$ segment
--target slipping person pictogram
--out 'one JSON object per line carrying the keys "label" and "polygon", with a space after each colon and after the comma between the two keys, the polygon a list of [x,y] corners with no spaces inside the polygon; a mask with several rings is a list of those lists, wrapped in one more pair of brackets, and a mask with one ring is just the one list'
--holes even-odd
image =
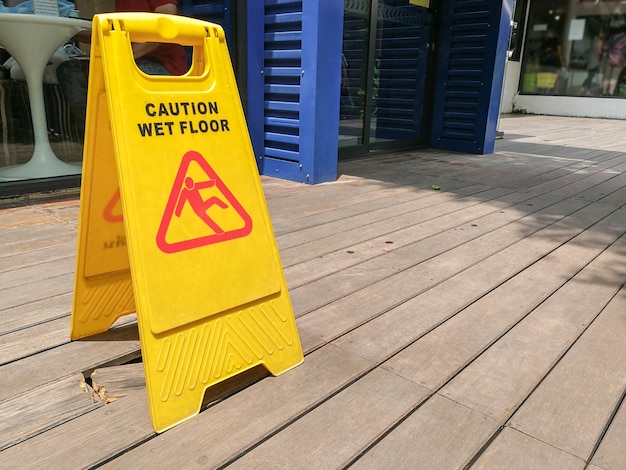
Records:
{"label": "slipping person pictogram", "polygon": [[[184,156],[179,167],[158,231],[156,241],[160,250],[166,253],[172,253],[244,237],[251,233],[252,227],[252,219],[229,189],[201,154],[194,151],[188,151]],[[193,212],[213,233],[203,232],[189,239],[176,239],[176,235],[168,234],[171,223],[185,224],[189,221],[184,214],[185,207],[190,207]],[[189,174],[192,163],[196,172],[193,177]],[[212,191],[207,195],[206,190]]]}
{"label": "slipping person pictogram", "polygon": [[187,176],[183,187],[179,195],[178,203],[175,210],[175,216],[180,217],[187,201],[197,216],[217,234],[223,234],[224,230],[208,215],[208,210],[215,206],[225,209],[229,207],[226,203],[216,196],[213,196],[205,200],[200,191],[203,189],[215,187],[216,181],[211,179],[201,182],[195,182],[192,177]]}

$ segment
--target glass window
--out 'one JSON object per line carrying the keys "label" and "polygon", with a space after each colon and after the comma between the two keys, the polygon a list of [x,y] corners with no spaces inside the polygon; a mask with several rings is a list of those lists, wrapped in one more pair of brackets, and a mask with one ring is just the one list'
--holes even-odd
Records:
{"label": "glass window", "polygon": [[[15,195],[28,192],[30,187],[36,190],[48,190],[79,186],[83,151],[85,102],[80,106],[70,98],[64,84],[70,83],[64,71],[74,73],[74,67],[65,67],[80,63],[84,83],[82,87],[86,91],[89,44],[78,42],[89,37],[91,25],[85,19],[93,16],[95,6],[104,5],[104,0],[100,2],[82,2],[81,11],[62,12],[60,16],[29,14],[2,14],[0,18],[0,139],[2,143],[0,151],[0,196]],[[25,1],[23,13],[32,12]],[[7,6],[21,3],[4,1]],[[83,5],[89,6],[88,10],[82,10]]]}
{"label": "glass window", "polygon": [[413,145],[423,140],[422,118],[425,98],[425,87],[428,64],[432,13],[429,9],[405,0],[370,0],[358,2],[345,0],[342,60],[342,77],[339,136],[339,147],[343,149],[342,156],[387,148]]}
{"label": "glass window", "polygon": [[605,96],[626,97],[626,3],[619,1],[595,0],[536,0],[531,2],[523,58],[520,92],[526,94],[562,95],[567,96]]}
{"label": "glass window", "polygon": [[[50,55],[42,46],[47,40],[47,34],[34,35],[38,45],[29,50],[17,46],[11,40],[7,44],[7,49],[2,50],[3,67],[0,76],[0,138],[2,142],[0,165],[0,183],[69,175],[76,176],[76,182],[81,170],[83,132],[79,121],[60,87],[57,72],[58,67],[81,52],[71,44],[61,47],[45,62]],[[59,28],[60,33],[56,36],[55,24],[45,25],[52,34],[52,43],[63,41],[63,34],[70,35],[73,31],[65,32]],[[8,47],[16,47],[15,57],[9,57]],[[10,15],[22,18],[35,17],[34,15]],[[7,37],[0,34],[2,41],[6,43]],[[5,31],[6,23],[2,28],[2,34],[9,32]],[[40,64],[46,65],[41,71]]]}

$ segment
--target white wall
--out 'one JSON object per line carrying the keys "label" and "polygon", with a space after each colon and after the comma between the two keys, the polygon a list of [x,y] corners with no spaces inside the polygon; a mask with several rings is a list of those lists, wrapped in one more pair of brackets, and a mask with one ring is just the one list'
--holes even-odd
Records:
{"label": "white wall", "polygon": [[513,107],[514,111],[548,115],[601,118],[622,119],[626,119],[626,98],[606,98],[584,97],[549,96],[527,95],[518,95],[513,98]]}
{"label": "white wall", "polygon": [[501,113],[511,113],[513,110],[513,104],[514,98],[517,93],[519,86],[519,80],[521,73],[521,62],[507,60],[505,71],[505,75],[500,110]]}

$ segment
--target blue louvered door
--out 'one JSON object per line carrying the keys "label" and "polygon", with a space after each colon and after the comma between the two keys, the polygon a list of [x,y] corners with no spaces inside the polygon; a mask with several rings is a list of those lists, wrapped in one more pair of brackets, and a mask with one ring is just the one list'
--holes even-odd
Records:
{"label": "blue louvered door", "polygon": [[264,158],[263,165],[270,165],[279,169],[280,174],[294,174],[300,163],[300,126],[301,98],[300,94],[302,63],[302,42],[303,14],[301,1],[281,0],[283,1],[266,1],[264,12],[264,97],[265,101],[264,126]]}
{"label": "blue louvered door", "polygon": [[482,154],[493,152],[506,57],[509,42],[510,24],[513,0],[442,0],[441,26],[438,41],[438,64],[436,75],[438,79],[434,91],[435,100],[433,118],[432,147]]}

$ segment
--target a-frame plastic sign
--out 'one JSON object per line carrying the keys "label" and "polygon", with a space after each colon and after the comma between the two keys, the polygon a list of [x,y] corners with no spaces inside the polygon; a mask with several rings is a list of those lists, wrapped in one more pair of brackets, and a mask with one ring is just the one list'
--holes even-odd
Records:
{"label": "a-frame plastic sign", "polygon": [[[141,13],[96,14],[93,27],[74,299],[71,326],[72,340],[105,331],[121,316],[136,311],[151,415],[156,432],[163,431],[198,413],[207,387],[261,364],[275,376],[303,362],[303,355],[283,273],[222,29],[217,25],[186,17]],[[193,64],[185,76],[149,76],[140,71],[134,62],[131,42],[170,42],[193,47]]]}

